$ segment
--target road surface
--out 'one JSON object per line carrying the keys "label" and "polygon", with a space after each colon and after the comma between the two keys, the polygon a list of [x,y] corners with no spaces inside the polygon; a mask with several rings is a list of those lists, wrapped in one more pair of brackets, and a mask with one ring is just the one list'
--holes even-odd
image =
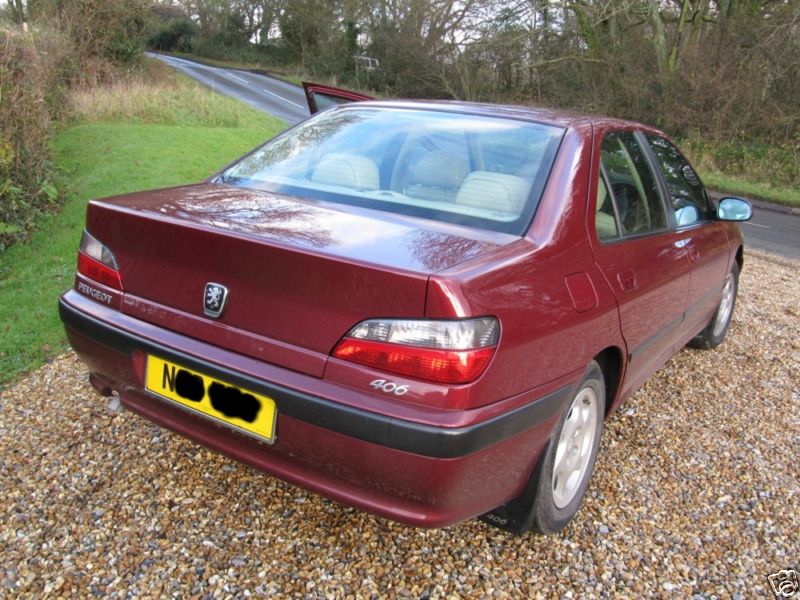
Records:
{"label": "road surface", "polygon": [[[800,215],[781,212],[775,209],[762,208],[754,204],[752,220],[740,224],[745,240],[745,252],[750,248],[779,255],[800,261]],[[725,194],[714,193],[715,198],[724,197]]]}
{"label": "road surface", "polygon": [[800,260],[800,215],[784,214],[770,210],[759,209],[754,207],[754,215],[752,220],[742,225],[746,246]]}
{"label": "road surface", "polygon": [[292,125],[308,117],[309,113],[304,93],[300,87],[276,78],[247,71],[214,67],[209,66],[185,59],[153,53],[147,55],[158,59],[216,91],[237,99],[253,107],[283,120]]}
{"label": "road surface", "polygon": [[[302,88],[279,79],[246,71],[207,66],[189,60],[158,54],[148,53],[217,91],[237,99],[257,109],[294,124],[308,117],[309,113]],[[754,206],[752,220],[741,225],[745,240],[745,247],[777,254],[789,258],[800,259],[800,215],[779,212]],[[723,195],[715,194],[717,198]]]}

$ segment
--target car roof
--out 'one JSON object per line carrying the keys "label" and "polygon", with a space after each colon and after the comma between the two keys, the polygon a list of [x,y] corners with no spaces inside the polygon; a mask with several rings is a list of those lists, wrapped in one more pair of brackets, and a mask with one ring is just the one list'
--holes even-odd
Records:
{"label": "car roof", "polygon": [[636,128],[654,132],[663,135],[659,130],[637,122],[604,116],[558,109],[531,106],[511,105],[505,105],[447,100],[367,100],[349,104],[339,105],[338,109],[355,106],[367,106],[379,108],[392,108],[443,111],[527,120],[564,127],[574,127],[580,125],[600,125],[623,128]]}

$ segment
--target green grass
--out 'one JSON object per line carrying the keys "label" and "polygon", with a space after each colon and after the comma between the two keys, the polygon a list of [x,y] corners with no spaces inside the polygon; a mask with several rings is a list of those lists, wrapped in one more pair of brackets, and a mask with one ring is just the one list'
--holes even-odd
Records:
{"label": "green grass", "polygon": [[691,161],[697,168],[706,186],[714,190],[800,208],[800,138],[796,142],[755,139],[732,141],[714,141],[695,135],[682,140],[680,144]]}
{"label": "green grass", "polygon": [[[187,104],[184,118],[178,118],[175,124],[144,123],[138,118],[74,124],[57,133],[53,143],[55,160],[60,172],[60,186],[70,191],[61,211],[42,218],[30,240],[14,246],[0,255],[0,387],[68,349],[57,311],[57,296],[73,285],[77,245],[83,228],[86,200],[121,193],[199,181],[285,127],[283,123],[230,100],[219,104],[204,120],[213,123],[237,123],[228,127],[201,125]],[[230,110],[235,112],[236,118],[231,120]]]}
{"label": "green grass", "polygon": [[800,188],[774,186],[764,183],[749,181],[717,172],[709,172],[700,170],[700,175],[703,181],[708,188],[722,192],[763,200],[789,206],[800,207]]}

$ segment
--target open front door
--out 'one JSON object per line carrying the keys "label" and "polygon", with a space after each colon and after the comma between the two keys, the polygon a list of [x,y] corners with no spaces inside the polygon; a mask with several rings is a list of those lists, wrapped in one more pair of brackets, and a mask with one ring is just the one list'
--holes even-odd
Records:
{"label": "open front door", "polygon": [[308,82],[302,82],[311,115],[328,108],[333,105],[365,100],[371,100],[375,98],[361,93]]}

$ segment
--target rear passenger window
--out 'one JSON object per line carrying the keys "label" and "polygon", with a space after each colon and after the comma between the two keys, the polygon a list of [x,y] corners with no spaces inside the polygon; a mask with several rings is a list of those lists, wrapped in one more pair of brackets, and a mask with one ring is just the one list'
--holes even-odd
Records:
{"label": "rear passenger window", "polygon": [[635,235],[665,229],[667,225],[666,214],[658,189],[655,176],[651,170],[643,148],[632,132],[612,132],[604,137],[601,147],[601,161],[610,186],[610,196],[614,204],[617,219],[623,235]]}
{"label": "rear passenger window", "polygon": [[647,139],[653,150],[669,191],[672,207],[675,212],[678,227],[686,226],[710,219],[710,211],[704,188],[697,174],[675,146],[665,139],[656,135],[646,134]]}

